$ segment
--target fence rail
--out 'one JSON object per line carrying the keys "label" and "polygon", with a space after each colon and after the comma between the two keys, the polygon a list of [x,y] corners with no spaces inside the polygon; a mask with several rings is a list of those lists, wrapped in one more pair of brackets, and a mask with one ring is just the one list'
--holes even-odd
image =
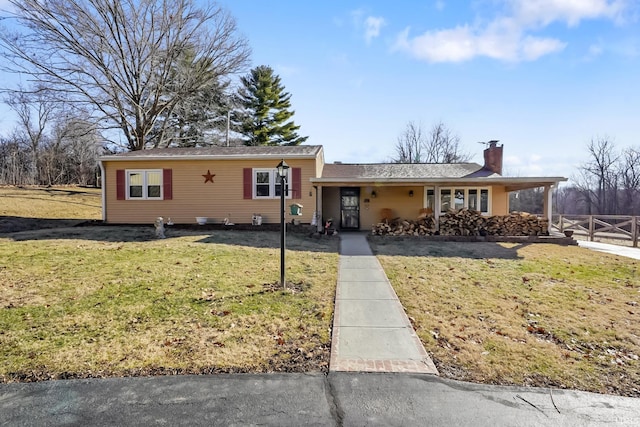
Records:
{"label": "fence rail", "polygon": [[638,235],[640,231],[640,217],[636,216],[610,215],[554,215],[552,220],[551,227],[561,232],[569,231],[573,231],[574,234],[588,237],[588,240],[593,241],[595,237],[602,238],[630,241],[634,247],[638,247]]}

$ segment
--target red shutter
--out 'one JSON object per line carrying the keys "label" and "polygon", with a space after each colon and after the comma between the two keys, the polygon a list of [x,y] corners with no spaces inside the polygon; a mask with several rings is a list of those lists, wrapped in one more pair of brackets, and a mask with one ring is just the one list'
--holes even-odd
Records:
{"label": "red shutter", "polygon": [[163,169],[163,199],[166,200],[172,200],[172,169]]}
{"label": "red shutter", "polygon": [[253,199],[253,185],[252,168],[243,168],[243,199]]}
{"label": "red shutter", "polygon": [[125,170],[116,170],[116,186],[117,200],[125,200],[126,196],[126,185]]}
{"label": "red shutter", "polygon": [[301,168],[295,168],[295,166],[292,170],[292,199],[301,199],[302,197],[301,173]]}

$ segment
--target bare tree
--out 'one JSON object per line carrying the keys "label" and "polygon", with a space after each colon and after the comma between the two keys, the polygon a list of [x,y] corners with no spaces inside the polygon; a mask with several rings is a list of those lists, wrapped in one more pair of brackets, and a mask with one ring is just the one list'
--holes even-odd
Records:
{"label": "bare tree", "polygon": [[[191,0],[8,0],[13,4],[17,17],[27,30],[24,34],[0,33],[0,44],[10,70],[26,73],[45,86],[53,89],[78,103],[90,106],[96,118],[102,121],[105,128],[115,128],[121,130],[129,150],[139,150],[149,147],[146,140],[159,116],[168,117],[181,102],[209,85],[211,78],[222,79],[245,69],[249,56],[249,49],[246,40],[238,35],[234,19],[217,4],[201,9]],[[166,141],[154,140],[153,145],[162,146]],[[187,51],[195,53],[185,61]]]}
{"label": "bare tree", "polygon": [[410,121],[401,135],[399,136],[395,147],[396,155],[392,160],[395,163],[424,163],[421,158],[421,154],[424,144],[424,138],[421,126],[412,121]]}
{"label": "bare tree", "polygon": [[29,176],[29,181],[22,183],[38,184],[38,165],[40,148],[46,141],[47,136],[45,132],[54,114],[54,103],[50,101],[46,91],[42,90],[28,91],[22,89],[19,91],[11,91],[5,98],[5,103],[16,113],[18,120],[18,125],[15,131],[22,136],[18,139],[27,143],[30,156],[30,160],[28,164]]}
{"label": "bare tree", "polygon": [[459,136],[453,133],[444,123],[440,121],[433,125],[425,142],[424,150],[425,156],[425,162],[430,163],[460,163],[469,161],[471,157],[470,155],[461,151],[460,144],[460,140]]}
{"label": "bare tree", "polygon": [[591,140],[587,147],[590,160],[579,167],[579,176],[574,179],[577,188],[586,204],[589,208],[589,214],[617,214],[618,173],[616,165],[619,159],[619,155],[616,150],[614,143],[607,137],[599,137]]}
{"label": "bare tree", "polygon": [[30,164],[30,155],[24,148],[27,144],[22,142],[22,137],[14,132],[13,135],[7,138],[0,138],[0,184],[18,185],[30,182],[31,178],[29,171],[25,168]]}
{"label": "bare tree", "polygon": [[80,117],[65,117],[59,120],[52,134],[52,143],[48,151],[57,168],[41,168],[45,170],[51,170],[51,174],[57,174],[57,180],[53,179],[56,184],[58,179],[80,185],[87,185],[95,183],[99,157],[103,152],[103,140],[95,126],[89,121]]}
{"label": "bare tree", "polygon": [[459,136],[455,134],[442,122],[438,122],[432,126],[429,132],[425,136],[421,125],[411,121],[407,125],[404,131],[398,138],[395,148],[395,156],[391,160],[396,163],[460,163],[470,161],[471,155],[461,152]]}
{"label": "bare tree", "polygon": [[621,158],[621,163],[619,169],[619,173],[622,189],[622,213],[629,215],[637,215],[640,210],[640,148],[626,148],[623,152]]}

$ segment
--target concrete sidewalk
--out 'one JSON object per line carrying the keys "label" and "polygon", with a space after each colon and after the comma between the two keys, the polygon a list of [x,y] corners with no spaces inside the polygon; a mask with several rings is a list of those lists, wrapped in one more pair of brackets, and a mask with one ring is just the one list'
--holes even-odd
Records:
{"label": "concrete sidewalk", "polygon": [[397,372],[429,373],[437,374],[436,368],[420,342],[382,268],[377,259],[372,253],[365,236],[360,233],[347,233],[340,235],[341,241],[338,280],[335,305],[330,367],[330,371]]}
{"label": "concrete sidewalk", "polygon": [[588,249],[607,253],[630,258],[640,260],[640,249],[632,247],[626,246],[580,240],[577,240],[579,246]]}

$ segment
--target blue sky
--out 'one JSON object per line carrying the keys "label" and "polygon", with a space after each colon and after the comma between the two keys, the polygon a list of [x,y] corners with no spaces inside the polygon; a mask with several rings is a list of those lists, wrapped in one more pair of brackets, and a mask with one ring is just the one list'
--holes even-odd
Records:
{"label": "blue sky", "polygon": [[577,164],[585,160],[584,148],[592,137],[609,136],[621,147],[640,145],[640,8],[637,1],[575,0],[516,0],[364,2],[334,1],[315,2],[235,0],[224,2],[253,48],[253,65],[272,65],[291,94],[295,120],[310,144],[323,144],[327,161],[378,162],[391,158],[397,138],[409,120],[421,123],[426,130],[441,120],[460,136],[463,149],[482,162],[480,141],[499,139],[504,145],[506,173],[522,176],[571,176]]}
{"label": "blue sky", "polygon": [[[221,4],[229,10],[252,47],[252,66],[268,65],[274,68],[292,97],[295,123],[301,126],[300,134],[309,136],[307,143],[324,145],[327,162],[381,162],[392,158],[395,142],[409,120],[421,124],[426,131],[437,121],[442,121],[460,136],[463,150],[472,154],[476,162],[482,163],[482,146],[476,142],[497,139],[504,144],[505,173],[517,176],[574,176],[577,165],[586,160],[585,147],[591,138],[608,135],[619,147],[640,146],[640,3],[636,0],[499,0],[455,1],[437,0],[390,2],[221,0]],[[0,129],[7,126],[6,115]]]}

